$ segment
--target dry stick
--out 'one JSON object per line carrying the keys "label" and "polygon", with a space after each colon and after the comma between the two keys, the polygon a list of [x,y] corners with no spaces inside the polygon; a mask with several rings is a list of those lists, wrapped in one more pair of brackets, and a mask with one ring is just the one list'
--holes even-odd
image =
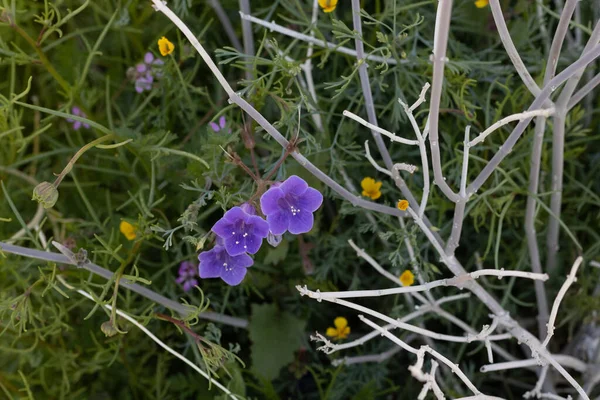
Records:
{"label": "dry stick", "polygon": [[545,118],[554,114],[556,109],[552,107],[550,108],[545,108],[537,110],[528,111],[511,115],[501,119],[493,124],[485,130],[474,139],[468,142],[468,146],[472,147],[482,142],[494,131],[505,125],[510,122],[517,121],[521,121],[527,118],[536,117],[540,116]]}
{"label": "dry stick", "polygon": [[439,0],[435,25],[433,53],[432,55],[433,63],[433,71],[429,118],[429,138],[434,176],[434,181],[449,200],[455,202],[460,200],[460,196],[453,191],[446,182],[441,167],[441,159],[439,141],[439,113],[443,85],[445,64],[447,60],[446,54],[452,8],[452,0]]}
{"label": "dry stick", "polygon": [[[253,37],[252,26],[250,22],[242,19],[241,24],[242,24],[243,42],[243,49],[244,53],[248,56],[255,56],[254,38]],[[250,4],[249,0],[239,0],[239,4],[241,12],[246,14],[250,14]],[[253,73],[254,72],[247,70],[245,75],[247,80],[253,80]]]}
{"label": "dry stick", "polygon": [[[480,371],[485,373],[504,370],[525,368],[533,366],[539,366],[539,360],[531,358],[533,359],[513,361],[485,365],[480,368]],[[584,373],[588,370],[588,366],[582,361],[569,355],[553,354],[552,357],[563,366],[576,370],[577,372]]]}
{"label": "dry stick", "polygon": [[[378,128],[378,124],[367,67],[364,50],[364,44],[362,40],[362,26],[360,14],[360,0],[352,0],[353,29],[356,33],[355,42],[355,46],[359,71],[359,78],[361,83],[369,124],[373,136],[382,158],[387,169],[394,174],[393,177],[396,185],[407,199],[409,203],[423,215],[424,210],[420,209],[415,199],[402,178],[398,170],[395,170],[391,157]],[[411,258],[411,262],[415,265],[416,259],[413,254],[412,246],[406,237],[405,242]],[[422,91],[419,100],[415,103],[415,107],[423,102],[428,85]],[[420,282],[423,282],[423,276],[418,270],[417,277]],[[402,228],[405,229],[405,223],[401,217],[399,221]],[[431,294],[427,294],[431,302],[434,300]],[[407,297],[409,304],[411,300]]]}
{"label": "dry stick", "polygon": [[218,0],[209,0],[209,3],[217,15],[228,37],[232,44],[238,52],[242,52],[243,50],[241,45],[229,18]]}
{"label": "dry stick", "polygon": [[361,315],[359,315],[359,318],[368,325],[374,329],[378,330],[383,335],[399,346],[403,349],[418,356],[418,358],[423,358],[423,352],[429,353],[451,369],[475,395],[479,395],[481,392],[477,389],[463,372],[459,369],[458,365],[453,363],[441,354],[427,346],[423,346],[419,349],[413,348],[383,328]]}
{"label": "dry stick", "polygon": [[[62,254],[37,250],[0,242],[0,251],[21,256],[63,264],[77,265],[76,261]],[[145,297],[152,301],[176,312],[183,316],[189,315],[191,311],[190,308],[167,298],[147,288],[123,279],[120,285]],[[247,328],[248,324],[247,320],[211,312],[204,312],[199,315],[199,318],[241,328]],[[111,280],[113,276],[112,272],[93,263],[89,262],[78,266],[87,270],[108,280]]]}
{"label": "dry stick", "polygon": [[[420,210],[418,203],[408,188],[401,176],[398,170],[394,168],[393,162],[381,134],[384,130],[378,127],[378,123],[373,100],[364,51],[364,44],[362,40],[362,25],[360,15],[360,4],[359,0],[352,0],[353,27],[356,32],[355,44],[357,59],[359,66],[359,76],[365,102],[365,106],[367,113],[368,123],[356,116],[354,116],[357,121],[362,120],[365,125],[369,126],[387,170],[391,172],[395,183],[409,203],[414,209],[419,210],[422,216],[424,210]],[[408,250],[411,257],[411,261],[414,265],[416,259],[412,253],[413,250],[407,237],[405,241]],[[414,104],[420,104],[424,99],[425,88],[421,93],[423,99]],[[405,229],[405,223],[401,217],[400,222],[402,229]],[[421,282],[423,278],[420,273],[416,275]],[[350,116],[351,113],[345,111],[343,115]]]}
{"label": "dry stick", "polygon": [[469,154],[470,145],[469,141],[470,125],[467,125],[465,129],[465,136],[463,144],[463,157],[459,192],[460,198],[456,203],[453,218],[453,223],[450,236],[446,244],[445,251],[449,255],[454,254],[456,249],[459,245],[459,242],[463,225],[464,215],[466,205],[468,198],[466,194],[466,190]]}
{"label": "dry stick", "polygon": [[[547,63],[544,79],[545,86],[550,79],[554,77],[563,44],[575,7],[577,0],[567,0],[565,7],[561,13],[560,19],[554,36]],[[565,110],[559,106],[553,118],[553,163],[552,168],[553,172],[552,187],[554,188],[557,186],[554,178],[558,169],[561,169],[561,177],[562,175],[562,167],[554,164],[562,160],[564,149]],[[551,239],[554,235],[554,229],[558,234],[558,216],[556,219],[556,227],[550,226],[548,231],[547,242],[547,252],[548,256],[554,251],[554,256],[558,249],[550,250]],[[546,257],[546,270],[553,272],[556,260]],[[530,255],[530,258],[538,258],[538,260],[533,260],[532,264],[539,263],[539,250],[537,244],[535,248],[538,252]],[[542,315],[538,315],[538,323],[542,324],[547,321],[547,311],[543,309],[545,318],[541,321]],[[554,219],[550,214],[548,223],[552,224]],[[530,195],[531,199],[527,199],[534,204],[535,199]],[[531,193],[537,195],[537,188]],[[540,328],[540,335],[543,330]],[[556,154],[560,151],[561,155]],[[535,240],[538,240],[534,235]],[[551,198],[554,197],[554,193]]]}
{"label": "dry stick", "polygon": [[413,114],[413,110],[425,101],[425,96],[426,92],[430,86],[427,82],[423,88],[417,101],[410,107],[399,99],[398,100],[407,115],[417,139],[420,152],[423,175],[423,191],[421,201],[419,207],[419,217],[422,218],[427,205],[430,189],[429,166],[427,155],[427,149],[425,141],[425,137],[421,132],[419,127]]}
{"label": "dry stick", "polygon": [[[419,311],[424,310],[430,310],[459,327],[469,334],[474,335],[479,334],[473,328],[458,318],[443,310],[440,306],[447,302],[462,299],[469,296],[469,294],[461,294],[447,297],[437,300],[435,300],[428,290],[425,292],[430,302],[423,303],[426,304],[418,308]],[[356,251],[358,256],[362,258],[366,261],[378,272],[389,280],[396,284],[400,283],[396,277],[387,271],[365,251],[357,246],[352,240],[348,241],[352,248]],[[503,349],[495,344],[491,344],[491,348],[506,359],[513,360],[515,358]],[[497,318],[493,320],[497,323],[498,319]]]}
{"label": "dry stick", "polygon": [[434,36],[434,42],[432,58],[433,64],[433,71],[431,95],[431,102],[428,122],[429,126],[429,138],[434,176],[434,182],[446,196],[450,200],[456,203],[451,233],[445,250],[447,255],[453,255],[459,241],[463,223],[464,223],[464,211],[469,197],[463,192],[461,195],[455,193],[446,182],[441,167],[441,160],[439,140],[439,120],[441,99],[445,64],[447,60],[446,53],[449,33],[452,8],[452,0],[440,0],[437,8]]}
{"label": "dry stick", "polygon": [[546,347],[554,333],[555,327],[555,323],[559,307],[561,302],[572,283],[576,281],[576,277],[577,271],[583,260],[583,259],[580,255],[575,261],[568,276],[566,280],[563,284],[556,297],[554,301],[549,320],[547,326],[547,336],[541,346]]}
{"label": "dry stick", "polygon": [[[581,68],[565,85],[556,103],[557,112],[554,118],[553,145],[552,150],[552,178],[550,207],[551,213],[548,217],[547,246],[547,268],[551,271],[555,268],[557,259],[559,232],[559,223],[561,211],[563,180],[564,156],[565,134],[565,120],[569,101],[584,72],[584,68]],[[585,47],[582,54],[588,53],[593,47],[597,45],[600,38],[600,22],[598,22]],[[568,1],[565,8],[566,11],[571,3]]]}
{"label": "dry stick", "polygon": [[[320,342],[324,344],[316,349],[329,355],[342,350],[360,346],[369,341],[381,335],[378,330],[374,330],[369,333],[355,340],[341,344],[335,344],[333,343],[318,332],[315,333],[315,336],[310,337],[311,341]],[[408,314],[400,318],[399,321],[403,322],[407,322],[426,314],[433,308],[429,306],[424,306],[418,310]],[[398,327],[393,324],[388,324],[383,327],[383,329],[388,330],[396,329]]]}
{"label": "dry stick", "polygon": [[[378,126],[377,118],[374,105],[368,74],[364,51],[364,45],[362,41],[362,28],[360,16],[360,0],[352,0],[353,27],[356,34],[355,44],[358,67],[359,76],[369,123],[373,126]],[[393,164],[385,143],[382,138],[378,130],[372,129],[371,132],[387,169],[392,170]]]}
{"label": "dry stick", "polygon": [[[401,329],[419,334],[423,336],[438,340],[459,343],[470,343],[470,337],[443,334],[409,324],[403,322],[371,309],[336,297],[325,297],[321,298],[305,288],[303,288],[298,285],[296,288],[301,295],[307,295],[311,298],[315,299],[319,302],[323,300],[349,308],[375,317],[395,326]],[[497,341],[510,339],[513,335],[506,333],[508,334],[501,334],[488,336],[485,340]]]}
{"label": "dry stick", "polygon": [[[538,191],[543,141],[546,121],[545,116],[536,118],[530,165],[528,195],[527,199],[525,221],[525,229],[530,261],[531,265],[531,270],[536,273],[542,273],[542,268],[540,258],[535,226],[536,200]],[[536,281],[534,284],[538,314],[537,318],[538,328],[538,334],[541,338],[544,326],[548,319],[549,312],[548,301],[544,284]]]}
{"label": "dry stick", "polygon": [[[303,34],[281,26],[273,22],[268,22],[247,14],[240,13],[242,19],[243,19],[264,27],[270,30],[308,43],[312,43],[317,46],[329,49],[334,51],[356,57],[358,56],[356,51],[339,45],[334,43],[324,41],[308,35]],[[399,63],[393,58],[386,58],[374,55],[368,55],[366,57],[368,60],[395,65]],[[399,62],[403,64],[410,62],[407,60],[402,60]]]}
{"label": "dry stick", "polygon": [[[542,150],[547,115],[542,114],[536,118],[530,166],[530,173],[525,221],[525,228],[531,266],[533,272],[541,273],[542,269],[535,227],[535,218],[536,200],[538,192]],[[552,41],[547,61],[544,79],[544,86],[548,85],[549,81],[554,77],[563,42],[571,15],[567,12],[563,12]],[[538,328],[538,334],[540,339],[549,315],[548,301],[544,285],[539,282],[535,282],[534,286],[538,308],[538,314],[537,318]],[[550,389],[554,387],[554,383],[550,375],[549,384]],[[548,376],[545,374],[540,374],[540,383],[544,383],[542,378]],[[558,121],[554,119],[555,128]],[[572,14],[572,5],[569,8]],[[574,2],[567,0],[571,4]]]}
{"label": "dry stick", "polygon": [[[587,400],[589,399],[578,383],[573,378],[541,344],[537,338],[529,332],[521,327],[515,320],[511,318],[493,296],[474,281],[469,281],[465,286],[481,300],[497,317],[501,318],[501,322],[513,336],[532,349],[539,357],[538,364],[541,358],[549,363]],[[460,264],[453,255],[447,255],[435,239],[431,231],[422,220],[418,218],[414,211],[409,208],[408,211],[413,217],[415,221],[426,235],[440,256],[442,260],[455,275],[459,275],[459,271],[465,272]]]}
{"label": "dry stick", "polygon": [[[265,118],[234,92],[209,56],[187,26],[164,4],[157,0],[152,0],[156,9],[164,13],[171,21],[177,25],[196,49],[207,64],[232,101],[247,112],[283,147],[287,147],[288,142]],[[424,219],[418,219],[415,213],[411,214],[428,239],[434,246],[448,267],[456,276],[466,272],[462,266],[454,256],[446,256],[441,248],[439,236],[430,230]],[[358,199],[314,166],[305,158],[295,151],[292,156],[306,169],[339,194],[344,193],[345,197],[354,204],[359,203]],[[472,283],[468,288],[496,315],[503,315],[505,311],[495,298],[478,284]],[[519,338],[533,348],[539,347],[540,343],[533,335],[524,329],[513,319],[507,315],[503,317],[505,325],[509,326],[509,330],[514,336]],[[588,64],[600,54],[599,50],[583,57],[560,74],[553,83],[560,84],[574,73],[576,69]],[[552,357],[546,350],[542,349],[540,356],[552,364],[565,378],[574,383],[576,388],[581,392],[581,388],[572,378]],[[480,186],[491,173],[495,167],[487,172],[487,176],[481,178],[482,183],[476,182]],[[375,209],[370,203],[365,201],[363,207],[370,209]],[[501,161],[504,156],[499,156],[496,165]],[[384,207],[384,213],[390,212],[388,207]],[[411,192],[406,189],[405,198]],[[544,93],[545,99],[549,96],[549,93]],[[395,213],[399,217],[405,213]],[[523,124],[523,130],[527,124]],[[515,135],[519,135],[522,131]]]}
{"label": "dry stick", "polygon": [[[519,123],[499,150],[483,169],[474,181],[467,187],[467,195],[473,194],[481,187],[502,161],[512,150],[517,141],[521,136],[528,125],[532,118],[527,118]],[[576,74],[578,70],[586,66],[600,56],[600,45],[597,45],[591,50],[576,61],[553,78],[549,82],[535,99],[528,110],[534,110],[542,106],[556,88],[561,85],[571,77]]]}
{"label": "dry stick", "polygon": [[600,83],[600,72],[591,79],[578,91],[573,95],[569,102],[567,107],[569,111],[576,105],[586,96],[596,88]]}
{"label": "dry stick", "polygon": [[[501,270],[489,269],[484,269],[450,278],[433,281],[421,285],[405,286],[387,289],[360,290],[350,291],[322,292],[318,291],[309,291],[306,287],[298,289],[302,295],[306,295],[317,300],[347,298],[370,297],[376,297],[406,293],[426,292],[434,288],[441,287],[454,286],[460,289],[464,287],[469,282],[482,276],[495,276],[499,279],[506,277],[517,277],[535,280],[545,281],[549,278],[547,274],[537,274],[525,271],[516,271],[500,269]],[[377,270],[388,278],[387,272]]]}
{"label": "dry stick", "polygon": [[[345,357],[340,359],[333,360],[332,363],[333,366],[338,366],[342,364],[346,366],[367,363],[381,363],[387,360],[393,356],[397,353],[402,350],[400,347],[395,346],[390,349],[384,352],[377,354],[370,354],[358,356],[349,357]],[[376,335],[380,335],[380,333],[375,331]],[[408,343],[411,342],[408,340],[404,340]]]}
{"label": "dry stick", "polygon": [[506,23],[504,19],[504,15],[500,6],[499,0],[490,0],[489,4],[492,12],[493,18],[501,40],[508,55],[522,81],[528,89],[534,96],[538,96],[540,94],[541,90],[527,70],[517,51],[511,38]]}
{"label": "dry stick", "polygon": [[[312,71],[312,58],[314,50],[314,43],[310,42],[308,45],[306,56],[306,61],[301,66],[306,78],[306,83],[308,90],[313,102],[317,105],[317,96],[314,83]],[[319,13],[319,7],[318,0],[313,0],[313,5],[311,19],[311,26],[310,37],[314,38],[315,34],[314,31],[317,27],[317,21]],[[309,109],[311,113],[314,122],[318,129],[322,131],[323,127],[321,116],[318,112],[315,112],[315,110]]]}

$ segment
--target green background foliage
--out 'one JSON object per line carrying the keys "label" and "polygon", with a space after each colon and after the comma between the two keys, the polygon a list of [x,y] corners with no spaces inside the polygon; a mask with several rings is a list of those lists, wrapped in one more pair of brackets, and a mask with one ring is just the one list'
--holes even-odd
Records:
{"label": "green background foliage", "polygon": [[[50,1],[3,0],[0,21],[0,240],[5,241],[24,228],[17,245],[53,251],[51,239],[77,250],[85,249],[91,261],[176,301],[191,304],[189,315],[173,324],[166,308],[81,268],[0,253],[0,398],[85,399],[148,399],[217,398],[221,394],[180,361],[156,346],[144,333],[101,306],[110,303],[134,316],[156,335],[243,397],[266,399],[374,399],[398,392],[395,398],[414,399],[422,388],[406,369],[415,359],[402,351],[386,362],[334,367],[330,362],[341,357],[380,353],[393,346],[379,337],[360,347],[326,356],[308,338],[315,330],[324,333],[338,315],[348,318],[353,340],[369,331],[351,310],[299,297],[295,284],[323,291],[390,287],[346,244],[350,238],[396,276],[411,268],[432,280],[450,276],[412,220],[402,230],[395,219],[352,207],[288,158],[274,173],[277,181],[297,173],[327,197],[309,234],[285,237],[277,249],[264,244],[242,285],[230,288],[219,280],[200,280],[199,289],[185,293],[175,281],[180,262],[197,260],[198,250],[212,247],[211,227],[229,207],[258,198],[260,188],[239,165],[255,166],[263,176],[275,168],[285,151],[228,100],[204,63],[171,22],[153,10],[148,0]],[[232,47],[208,1],[174,0],[168,4],[190,26],[230,83],[288,139],[299,136],[298,150],[331,177],[360,194],[360,181],[367,175],[384,181],[380,202],[394,207],[400,195],[390,180],[375,171],[364,157],[364,143],[371,133],[341,115],[345,108],[364,117],[364,101],[355,58],[316,47],[312,58],[318,99],[314,102],[301,80],[306,44],[254,26],[257,55],[243,55]],[[488,9],[476,9],[471,1],[455,1],[441,106],[440,129],[443,168],[450,186],[458,187],[465,125],[478,133],[502,117],[525,110],[533,99],[520,83],[500,43]],[[412,130],[397,100],[413,103],[430,76],[436,1],[362,1],[366,52],[395,59],[398,65],[368,63],[377,115],[383,128],[412,139]],[[469,203],[457,258],[471,271],[479,261],[488,268],[530,270],[523,226],[532,136],[531,126],[512,152]],[[598,259],[600,251],[600,179],[600,137],[592,128],[598,124],[598,95],[593,95],[570,113],[567,119],[562,224],[558,267],[546,284],[551,299],[558,290],[575,256],[582,250],[586,259]],[[515,399],[536,382],[535,374],[518,372],[484,375],[477,370],[488,359],[483,345],[439,342],[439,351],[452,357],[482,391]],[[510,31],[529,72],[542,83],[546,39],[540,32],[534,1],[503,1]],[[596,322],[598,272],[587,266],[563,303],[552,351],[561,351],[582,323]],[[512,279],[480,279],[510,313],[535,332],[537,311],[532,283]],[[39,219],[39,229],[27,226],[39,210],[30,196],[36,183],[53,180],[79,149],[106,134],[114,135],[107,144],[123,144],[112,148],[93,148],[83,154],[60,185],[57,204]],[[252,1],[253,15],[305,33],[310,25],[312,2],[291,0],[269,1]],[[166,35],[175,45],[175,52],[165,58],[163,74],[150,91],[138,94],[126,73],[150,51],[158,58],[157,40]],[[354,47],[350,3],[342,0],[333,14],[320,14],[315,37]],[[544,143],[537,229],[539,242],[544,243],[548,212],[551,134]],[[450,234],[453,206],[434,185],[426,213],[443,238]],[[471,151],[469,178],[473,179],[511,132],[509,124]],[[450,304],[446,310],[477,328],[489,322],[488,310],[474,298]],[[413,311],[401,296],[365,299],[360,303],[397,318]],[[250,320],[247,330],[195,318],[202,309]],[[391,143],[390,150],[394,161],[420,164],[419,150]],[[424,319],[424,326],[437,332],[459,335],[463,333],[446,321],[431,316]],[[77,130],[65,119],[75,105],[84,111],[92,128]],[[221,1],[241,38],[237,0]],[[118,229],[123,219],[137,226],[137,240],[128,242]],[[564,49],[558,70],[574,61],[580,52],[575,46]],[[207,124],[224,115],[231,132],[214,133]],[[422,175],[417,173],[405,179],[417,198],[421,197]],[[96,296],[93,302],[64,287],[57,277]],[[417,263],[412,266],[403,242],[406,237],[416,249]],[[504,344],[513,355],[525,357],[515,340]],[[427,103],[415,112],[420,125],[425,125]],[[556,26],[556,17],[549,11],[543,14],[549,28]],[[323,129],[317,128],[311,114],[322,117]],[[435,292],[440,296],[458,292],[447,288]]]}

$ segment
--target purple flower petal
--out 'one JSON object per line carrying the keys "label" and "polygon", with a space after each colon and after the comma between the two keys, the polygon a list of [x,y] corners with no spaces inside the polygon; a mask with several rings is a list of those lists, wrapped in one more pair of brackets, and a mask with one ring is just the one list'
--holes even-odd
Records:
{"label": "purple flower petal", "polygon": [[138,78],[135,82],[135,88],[138,93],[140,93],[144,91],[145,90],[151,90],[152,86],[152,76],[150,76],[148,80],[148,77],[142,77]]}
{"label": "purple flower petal", "polygon": [[79,107],[75,106],[73,106],[72,109],[72,114],[78,116],[82,115],[81,114],[81,111]]}
{"label": "purple flower petal", "polygon": [[289,218],[289,232],[293,234],[300,234],[308,232],[312,229],[314,222],[314,217],[312,212],[304,211],[299,211]]}
{"label": "purple flower petal", "polygon": [[250,215],[247,219],[247,224],[251,224],[253,227],[253,234],[261,238],[266,238],[269,232],[269,225],[265,220],[260,217],[254,215]]}
{"label": "purple flower petal", "polygon": [[247,272],[247,267],[251,266],[253,262],[252,258],[246,254],[241,255],[230,258],[230,264],[222,270],[221,278],[228,284],[232,286],[238,285],[242,281],[245,276]]}
{"label": "purple flower petal", "polygon": [[308,184],[301,178],[297,176],[293,175],[288,178],[280,187],[285,194],[292,194],[298,196],[302,195],[308,188]]}
{"label": "purple flower petal", "polygon": [[154,57],[152,53],[151,52],[147,52],[144,57],[144,62],[147,64],[151,64],[154,59]]}
{"label": "purple flower petal", "polygon": [[225,248],[230,256],[237,256],[247,252],[254,254],[258,251],[264,238],[268,235],[269,227],[268,223],[258,216],[248,214],[240,207],[234,207],[227,211],[223,217],[215,223],[211,230],[225,240]]}
{"label": "purple flower petal", "polygon": [[83,123],[83,126],[87,129],[91,128],[90,127],[90,125],[86,123]]}
{"label": "purple flower petal", "polygon": [[73,124],[73,129],[75,130],[79,130],[82,124],[80,121],[75,121]]}
{"label": "purple flower petal", "polygon": [[288,228],[289,224],[289,220],[287,212],[276,212],[278,213],[268,214],[267,217],[267,222],[269,226],[271,232],[275,235],[280,235],[286,232]]}
{"label": "purple flower petal", "polygon": [[147,71],[148,68],[146,64],[140,63],[141,64],[137,64],[136,67],[135,66],[137,72],[141,74]]}
{"label": "purple flower petal", "polygon": [[199,266],[199,274],[200,278],[219,278],[221,275],[222,266],[218,262],[216,258],[215,253],[220,246],[216,246],[216,247],[209,251],[200,253],[199,258],[200,263]]}
{"label": "purple flower petal", "polygon": [[[225,240],[225,247],[227,251],[231,256],[235,256],[243,254],[247,252],[251,254],[257,253],[262,243],[262,238],[257,236],[253,234],[243,233],[238,233],[235,235],[233,235]],[[264,221],[263,221],[267,226],[268,228],[268,224]]]}
{"label": "purple flower petal", "polygon": [[247,203],[244,203],[239,206],[245,213],[246,213],[250,215],[256,215],[256,209],[251,204]]}
{"label": "purple flower petal", "polygon": [[321,205],[323,201],[323,196],[318,190],[309,187],[298,199],[297,204],[298,208],[303,211],[308,211],[313,212],[317,210]]}
{"label": "purple flower petal", "polygon": [[246,274],[246,269],[253,264],[253,259],[246,254],[235,256],[230,256],[222,246],[216,246],[211,250],[206,252],[202,252],[199,256],[200,263],[199,270],[201,278],[215,278],[220,277],[228,284],[233,286],[238,284],[242,281]]}
{"label": "purple flower petal", "polygon": [[198,283],[196,279],[190,279],[192,280],[187,280],[183,285],[183,290],[186,292],[190,291],[194,286],[198,285]]}
{"label": "purple flower petal", "polygon": [[278,187],[272,187],[268,190],[262,195],[260,201],[262,212],[266,215],[277,213],[281,210],[278,204],[279,200],[284,197],[284,192]]}
{"label": "purple flower petal", "polygon": [[214,132],[218,132],[220,131],[220,127],[214,122],[211,122],[209,123],[211,127]]}
{"label": "purple flower petal", "polygon": [[297,176],[291,176],[278,187],[272,186],[261,198],[261,206],[263,213],[267,216],[267,220],[270,230],[273,235],[280,235],[284,233],[288,230],[293,234],[305,233],[311,230],[314,223],[314,219],[313,212],[317,210],[322,204],[323,198],[322,194],[315,189],[308,187],[308,184],[301,178]]}
{"label": "purple flower petal", "polygon": [[221,129],[225,127],[226,121],[226,120],[225,116],[221,116],[219,119],[219,125]]}
{"label": "purple flower petal", "polygon": [[246,268],[231,268],[223,271],[221,277],[227,284],[231,286],[235,286],[241,283],[245,276],[247,272]]}

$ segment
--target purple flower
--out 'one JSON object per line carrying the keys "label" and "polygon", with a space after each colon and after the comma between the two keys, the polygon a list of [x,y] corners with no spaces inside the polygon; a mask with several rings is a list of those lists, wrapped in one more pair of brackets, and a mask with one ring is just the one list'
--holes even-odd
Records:
{"label": "purple flower", "polygon": [[[219,119],[219,124],[218,124],[214,122],[210,122],[211,129],[215,132],[218,132],[225,128],[226,124],[226,120],[225,116],[221,116]],[[229,133],[231,133],[231,129],[229,129]]]}
{"label": "purple flower", "polygon": [[[75,130],[79,130],[82,126],[88,129],[90,128],[89,124],[71,119],[72,118],[67,118],[67,122],[73,123],[73,129]],[[71,113],[76,116],[82,117],[83,118],[87,118],[86,114],[78,107],[77,106],[73,106],[71,110]]]}
{"label": "purple flower", "polygon": [[251,257],[244,253],[236,256],[231,256],[223,246],[217,245],[213,249],[199,254],[199,274],[201,278],[220,278],[229,285],[234,286],[239,284],[244,278],[247,272],[247,268],[254,264]]}
{"label": "purple flower", "polygon": [[266,221],[256,215],[252,215],[246,212],[240,207],[234,207],[228,210],[222,218],[212,227],[212,231],[224,240],[224,247],[231,256],[235,256],[246,253],[255,254],[259,249],[262,244],[262,240],[267,237],[269,230],[269,226]]}
{"label": "purple flower", "polygon": [[197,277],[196,267],[193,262],[187,261],[183,261],[180,265],[178,272],[179,277],[175,280],[178,284],[182,284],[184,292],[188,292],[191,289],[198,284]]}
{"label": "purple flower", "polygon": [[135,88],[136,92],[141,93],[146,90],[150,90],[152,89],[153,77],[151,74],[147,74],[144,76],[140,77],[136,79],[135,84]]}
{"label": "purple flower", "polygon": [[155,78],[159,78],[162,76],[162,72],[160,68],[164,63],[164,61],[154,58],[154,56],[151,52],[147,52],[144,57],[144,62],[136,64],[135,68],[130,68],[128,75],[134,82],[136,92],[141,93],[144,91],[152,89],[152,84]]}
{"label": "purple flower", "polygon": [[294,234],[306,233],[312,229],[314,222],[313,212],[317,210],[322,204],[323,198],[322,194],[315,189],[308,187],[307,183],[299,177],[294,175],[290,177],[280,185],[272,187],[266,192],[262,196],[260,200],[262,212],[267,216],[267,222],[271,232],[275,235],[280,235],[288,231]]}

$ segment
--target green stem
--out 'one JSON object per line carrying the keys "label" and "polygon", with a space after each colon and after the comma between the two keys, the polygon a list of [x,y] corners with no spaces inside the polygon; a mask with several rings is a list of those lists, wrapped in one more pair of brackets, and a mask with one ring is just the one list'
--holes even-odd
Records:
{"label": "green stem", "polygon": [[116,306],[118,294],[118,290],[121,279],[124,273],[125,267],[133,261],[139,251],[140,246],[142,242],[138,241],[134,246],[127,259],[123,262],[121,264],[115,275],[115,283],[112,300],[112,305],[111,316],[110,320],[114,328],[119,332],[116,316],[116,312],[117,308]]}
{"label": "green stem", "polygon": [[69,84],[56,70],[50,62],[45,54],[42,50],[30,36],[20,27],[15,24],[11,24],[12,28],[21,36],[27,41],[36,52],[41,62],[47,70],[54,78],[63,89],[66,94],[70,93],[71,88]]}
{"label": "green stem", "polygon": [[72,169],[78,158],[91,148],[103,142],[114,138],[117,134],[108,134],[97,139],[89,143],[84,146],[73,156],[69,162],[58,176],[53,185],[57,189],[64,178]]}

